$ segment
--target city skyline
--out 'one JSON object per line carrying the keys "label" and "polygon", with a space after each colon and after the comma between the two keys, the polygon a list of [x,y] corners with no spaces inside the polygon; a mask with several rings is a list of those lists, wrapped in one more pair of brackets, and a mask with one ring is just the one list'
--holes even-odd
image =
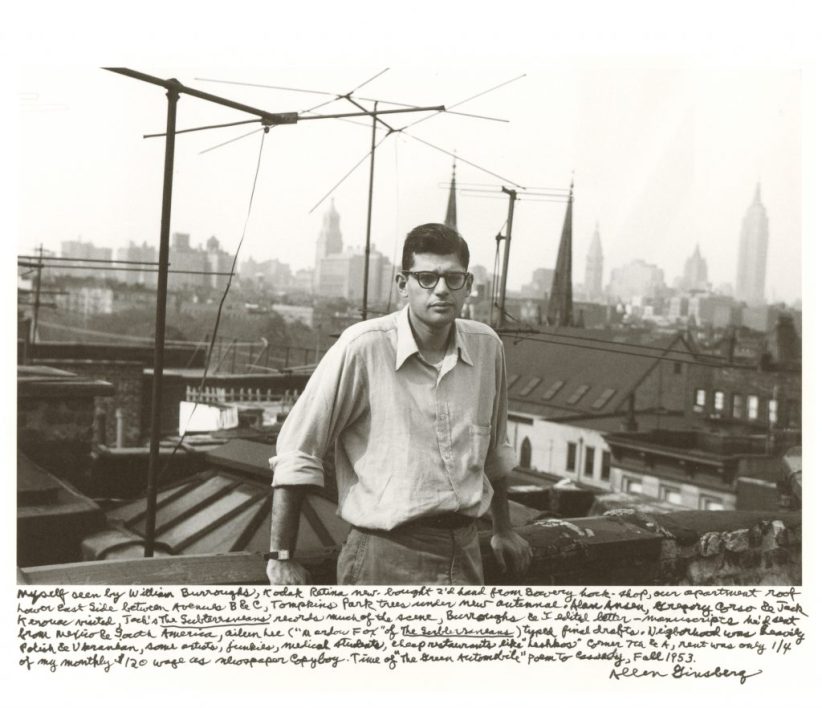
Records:
{"label": "city skyline", "polygon": [[[716,283],[708,277],[708,265],[697,242],[693,252],[685,259],[683,275],[665,274],[662,268],[641,258],[632,258],[612,267],[607,274],[603,271],[603,258],[598,223],[589,242],[583,279],[574,281],[575,299],[585,302],[628,301],[640,293],[650,298],[666,289],[670,294],[698,291],[720,295],[733,294],[738,301],[752,306],[780,303],[739,292],[740,267],[737,268],[737,288],[728,282]],[[290,288],[325,297],[338,296],[354,301],[361,299],[363,244],[347,242],[340,228],[340,215],[332,198],[327,204],[321,218],[322,225],[315,240],[314,262],[307,267],[295,268],[289,261],[248,254],[237,262],[237,274],[248,279],[251,266],[275,266],[276,273],[257,271],[254,278],[277,288],[288,282]],[[174,231],[171,235],[171,268],[195,267],[216,272],[229,272],[232,254],[226,253],[214,233],[205,241],[191,241],[191,234]],[[65,257],[125,258],[135,260],[156,259],[156,248],[132,243],[115,250],[79,239],[60,242],[59,255]],[[373,245],[371,251],[372,268],[369,299],[387,299],[388,280],[382,283],[381,270],[386,269],[385,278],[399,267],[399,259],[394,263]],[[142,278],[113,269],[109,274],[102,270],[83,271],[81,265],[70,266],[73,270],[61,270],[60,262],[51,262],[45,272],[51,274],[142,282],[151,279],[150,275]],[[758,229],[760,212],[764,213],[758,184],[753,202],[745,214],[738,255],[740,266],[752,258],[744,247],[748,242],[753,212]],[[534,285],[542,273],[555,270],[538,267],[532,271],[530,279],[519,285],[509,284],[508,293],[533,297]],[[192,257],[214,261],[204,265],[198,261],[179,261],[189,251]],[[490,271],[485,264],[472,260],[470,270]],[[447,217],[453,217],[455,203],[449,193]],[[645,270],[656,272],[650,279],[656,284],[648,289]],[[311,287],[300,287],[299,280],[310,275]],[[204,279],[200,276],[168,276],[180,280]],[[208,281],[215,288],[223,281],[210,275]],[[764,266],[761,253],[757,258],[759,267]],[[46,257],[58,253],[45,250]],[[764,294],[764,285],[759,282],[760,291]],[[340,267],[348,274],[343,276]]]}
{"label": "city skyline", "polygon": [[[459,160],[464,158],[526,186],[565,189],[575,180],[574,282],[583,282],[587,246],[598,222],[607,272],[639,256],[662,267],[670,284],[698,242],[710,264],[712,283],[734,283],[740,222],[757,181],[781,249],[771,251],[767,268],[767,300],[793,302],[800,297],[800,243],[799,76],[792,70],[630,66],[585,64],[566,70],[486,68],[472,76],[470,91],[458,71],[391,69],[362,90],[364,94],[429,105],[466,97],[524,73],[528,75],[457,109],[512,120],[508,124],[450,115],[435,116],[410,132],[450,153],[443,154],[402,135],[390,136],[376,154],[372,244],[395,262],[403,234],[419,222],[445,220],[454,149],[457,156],[457,187],[480,183],[495,191],[504,183]],[[131,242],[157,242],[163,140],[143,140],[141,135],[162,126],[166,102],[160,89],[94,68],[68,72],[43,68],[21,74],[19,102],[23,152],[30,157],[21,167],[21,251],[79,237],[117,249]],[[315,240],[327,201],[309,215],[309,209],[368,149],[368,131],[336,120],[278,127],[267,136],[254,205],[241,258],[288,260],[295,271],[313,265]],[[215,233],[232,253],[242,231],[261,133],[199,156],[198,152],[250,131],[245,126],[178,137],[171,229],[194,234],[199,241]],[[309,105],[314,98],[292,93],[195,81],[199,76],[342,91],[380,69],[314,67],[308,70],[285,66],[278,79],[258,70],[186,70],[138,67],[160,76],[176,76],[189,85],[277,111]],[[561,202],[522,201],[515,209],[509,278],[512,289],[528,283],[535,268],[554,265],[564,210]],[[458,192],[459,227],[470,243],[473,261],[492,268],[496,234],[503,226],[508,208],[503,194]],[[364,244],[368,170],[367,159],[334,194],[346,242]],[[177,125],[187,127],[236,119],[238,114],[184,96]],[[86,166],[84,178],[65,181],[79,159],[72,144],[52,142],[44,127],[56,114],[68,130],[78,132]],[[113,98],[102,112],[113,125],[87,127],[97,90]],[[407,124],[388,115],[391,125]],[[45,199],[55,208],[41,209]]]}

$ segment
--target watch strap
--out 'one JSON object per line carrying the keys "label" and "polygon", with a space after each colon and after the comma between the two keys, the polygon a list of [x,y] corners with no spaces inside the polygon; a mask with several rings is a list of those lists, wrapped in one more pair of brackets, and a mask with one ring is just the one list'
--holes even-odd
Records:
{"label": "watch strap", "polygon": [[290,551],[283,549],[275,550],[264,553],[263,557],[266,560],[292,560],[292,555]]}

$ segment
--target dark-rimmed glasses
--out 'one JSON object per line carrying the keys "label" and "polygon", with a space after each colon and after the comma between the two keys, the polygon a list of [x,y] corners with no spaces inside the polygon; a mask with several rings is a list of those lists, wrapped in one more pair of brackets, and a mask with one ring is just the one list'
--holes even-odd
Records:
{"label": "dark-rimmed glasses", "polygon": [[444,278],[447,287],[451,290],[460,290],[465,286],[466,282],[470,275],[468,272],[450,272],[440,273],[433,271],[401,271],[405,275],[414,277],[422,288],[429,290],[433,289],[438,285],[440,278]]}

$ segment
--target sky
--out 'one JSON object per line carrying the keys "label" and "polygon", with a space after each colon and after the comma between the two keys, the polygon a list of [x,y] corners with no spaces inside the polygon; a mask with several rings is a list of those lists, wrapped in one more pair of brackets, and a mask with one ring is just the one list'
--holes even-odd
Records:
{"label": "sky", "polygon": [[[505,85],[454,109],[506,121],[441,114],[385,138],[375,154],[372,245],[393,259],[405,234],[418,223],[444,220],[453,151],[457,161],[457,183],[489,191],[458,193],[458,226],[472,248],[472,261],[493,268],[497,235],[505,223],[508,205],[500,187],[565,190],[574,182],[574,281],[583,281],[586,255],[594,229],[600,227],[606,284],[612,270],[638,257],[663,268],[668,285],[683,272],[684,262],[697,245],[707,260],[712,284],[734,283],[741,223],[759,181],[771,228],[765,296],[790,303],[801,297],[802,78],[799,67],[773,60],[739,62],[629,57],[512,57],[504,63],[431,51],[409,63],[375,53],[366,61],[315,54],[310,62],[273,61],[265,65],[159,63],[150,56],[125,66],[270,111],[304,111],[330,98],[307,90],[343,94],[387,68],[353,95],[422,106],[451,105],[508,81]],[[16,104],[19,120],[19,253],[32,253],[40,243],[58,253],[62,241],[80,238],[117,249],[131,241],[158,245],[164,140],[141,136],[164,131],[166,103],[163,89],[92,66],[43,64],[18,67]],[[215,234],[225,249],[233,253],[243,232],[258,156],[260,169],[240,260],[276,258],[296,268],[313,267],[315,242],[331,199],[310,210],[369,151],[371,134],[367,118],[358,124],[336,120],[312,120],[273,128],[264,138],[261,131],[203,154],[204,150],[256,129],[245,125],[177,136],[171,230],[189,233],[195,246]],[[566,204],[554,201],[519,200],[514,213],[508,284],[516,288],[530,281],[534,268],[554,266]],[[333,193],[346,246],[365,246],[369,165],[366,159]],[[185,95],[178,104],[178,129],[248,119],[248,115]],[[397,129],[430,113],[384,116]],[[239,86],[221,80],[300,88],[302,92]],[[349,112],[357,109],[339,99],[318,112]]]}

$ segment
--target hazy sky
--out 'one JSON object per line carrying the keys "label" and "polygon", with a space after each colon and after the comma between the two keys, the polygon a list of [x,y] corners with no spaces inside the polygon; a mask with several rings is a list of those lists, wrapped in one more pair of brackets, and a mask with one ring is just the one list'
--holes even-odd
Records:
{"label": "hazy sky", "polygon": [[[566,57],[514,52],[505,60],[477,57],[473,49],[429,47],[413,57],[392,61],[391,52],[337,54],[321,42],[304,62],[289,54],[260,64],[159,62],[148,52],[124,65],[272,111],[300,111],[326,99],[320,95],[202,82],[202,77],[344,93],[388,66],[389,70],[354,95],[420,105],[452,104],[523,73],[527,76],[456,109],[510,120],[504,123],[438,114],[403,134],[390,135],[376,153],[372,244],[392,257],[406,232],[418,222],[444,219],[451,158],[409,137],[417,136],[525,187],[564,188],[575,180],[574,237],[574,280],[583,280],[585,256],[597,221],[600,226],[607,284],[611,270],[639,257],[661,266],[670,285],[697,244],[706,258],[712,283],[734,283],[740,226],[759,180],[770,223],[766,295],[791,302],[801,295],[801,76],[797,65],[759,57],[756,62],[632,56],[615,53]],[[86,64],[66,66],[42,63],[18,67],[16,105],[19,117],[19,253],[29,253],[39,242],[58,252],[60,241],[79,238],[115,248],[133,241],[158,243],[164,140],[141,137],[164,129],[166,104],[163,90]],[[308,210],[369,150],[369,128],[329,119],[276,127],[266,137],[257,189],[241,260],[277,258],[297,268],[313,266],[315,242],[328,201],[311,214]],[[195,245],[216,234],[226,250],[233,251],[242,231],[261,137],[259,133],[203,155],[200,151],[254,129],[244,126],[178,136],[171,229],[190,233]],[[521,201],[515,210],[509,281],[514,288],[528,282],[535,267],[553,267],[565,208],[560,203]],[[458,226],[472,248],[473,261],[493,267],[496,234],[506,220],[507,202],[496,195],[458,195]],[[367,160],[334,193],[346,246],[364,245],[368,172]],[[184,96],[178,109],[178,128],[241,120],[249,116]],[[497,190],[506,182],[458,161],[457,180]],[[423,114],[384,118],[398,128]],[[349,111],[353,107],[340,100],[320,110],[330,112]]]}

